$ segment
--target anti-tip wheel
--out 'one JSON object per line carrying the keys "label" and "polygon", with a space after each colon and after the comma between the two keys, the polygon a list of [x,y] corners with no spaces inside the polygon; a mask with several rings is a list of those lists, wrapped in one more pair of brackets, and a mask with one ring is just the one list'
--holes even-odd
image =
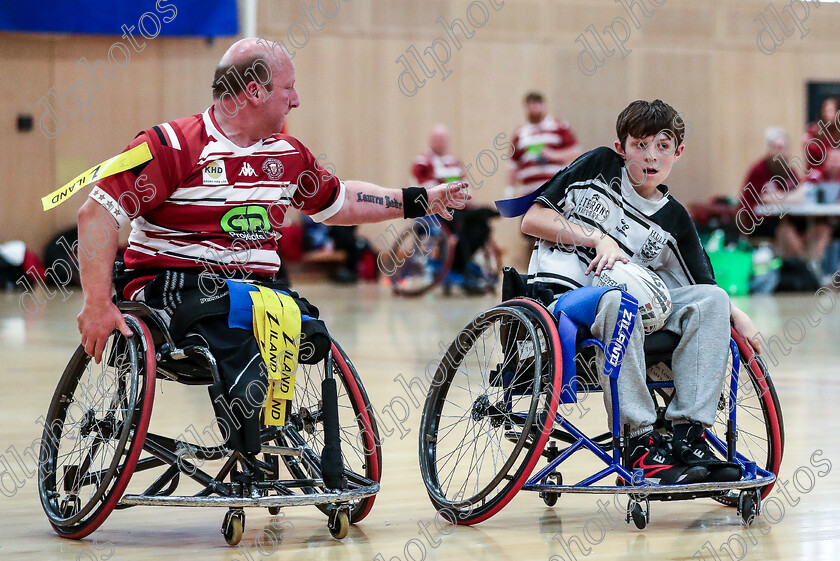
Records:
{"label": "anti-tip wheel", "polygon": [[280,511],[280,507],[276,506],[269,506],[268,509],[269,514],[273,516],[277,515]]}
{"label": "anti-tip wheel", "polygon": [[635,500],[631,498],[628,502],[626,520],[629,524],[631,518],[637,529],[644,530],[650,519],[650,508],[648,499],[644,499],[643,503]]}
{"label": "anti-tip wheel", "polygon": [[225,515],[221,530],[227,544],[233,546],[237,545],[241,541],[244,531],[244,511],[240,509],[230,509]]}
{"label": "anti-tip wheel", "polygon": [[346,537],[348,533],[350,524],[348,515],[346,510],[343,509],[337,510],[332,514],[329,517],[327,526],[333,538],[341,540]]}
{"label": "anti-tip wheel", "polygon": [[738,512],[740,515],[744,524],[748,526],[751,525],[760,512],[760,499],[757,491],[751,489],[743,491],[739,494],[738,501]]}

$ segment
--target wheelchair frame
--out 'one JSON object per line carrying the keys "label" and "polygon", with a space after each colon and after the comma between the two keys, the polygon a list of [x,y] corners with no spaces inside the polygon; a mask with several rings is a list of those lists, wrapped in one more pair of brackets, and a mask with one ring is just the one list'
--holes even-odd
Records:
{"label": "wheelchair frame", "polygon": [[[601,493],[624,494],[628,496],[626,522],[633,521],[640,530],[648,524],[650,513],[649,500],[681,500],[705,497],[719,498],[730,492],[738,491],[737,509],[745,523],[750,523],[760,512],[762,493],[765,497],[776,480],[775,474],[757,465],[755,461],[738,452],[737,409],[738,385],[742,351],[751,360],[755,360],[763,375],[765,371],[759,357],[751,357],[745,343],[733,329],[730,341],[732,372],[729,388],[726,437],[724,441],[707,429],[705,433],[708,441],[718,452],[741,467],[743,475],[740,481],[666,485],[645,481],[643,469],[632,471],[624,466],[629,465],[628,427],[620,428],[620,405],[617,393],[617,378],[620,372],[621,360],[613,367],[605,360],[604,373],[610,381],[612,412],[612,425],[609,432],[596,437],[586,435],[556,409],[553,414],[553,423],[546,422],[542,430],[549,432],[549,438],[536,455],[548,458],[548,464],[535,474],[526,473],[521,489],[538,492],[548,506],[553,506],[561,493]],[[564,486],[558,467],[582,450],[587,450],[605,464],[604,468],[574,484]],[[544,315],[554,317],[540,302],[527,298],[518,298],[504,302],[491,310],[507,307],[525,311],[537,305]],[[626,342],[617,343],[615,335],[609,347],[595,338],[584,339],[579,348],[596,348],[610,357],[614,344],[618,345],[622,360]],[[559,329],[567,329],[565,340],[575,340],[578,328],[567,317],[563,323],[556,317],[549,327],[557,332],[556,339],[546,334],[549,339],[560,341]],[[500,505],[478,516],[461,520],[453,516],[455,523],[470,524],[485,520],[497,512],[509,501],[512,497],[500,500]],[[655,390],[674,388],[674,381],[648,381],[648,389]],[[611,474],[624,480],[625,485],[596,485]],[[439,506],[426,471],[429,467],[422,467],[429,495],[435,505]],[[508,415],[522,427],[526,426],[526,415],[510,410]],[[779,446],[783,447],[781,411],[773,411],[779,421]],[[583,384],[585,390],[604,391],[600,384],[594,382]],[[504,390],[504,402],[510,407],[512,391],[507,386]],[[424,411],[424,424],[426,416],[435,393],[430,391]],[[556,439],[569,445],[559,451],[554,445]],[[450,348],[450,353],[466,331],[466,327]],[[567,389],[554,387],[554,393],[561,393]],[[563,361],[553,367],[562,372]],[[611,446],[602,441],[611,436]],[[432,480],[436,485],[439,477],[436,473]],[[519,489],[514,485],[511,490],[514,495]],[[421,465],[424,460],[421,440]],[[782,449],[777,456],[780,463]],[[437,451],[429,457],[437,458]],[[473,412],[473,420],[478,420]]]}
{"label": "wheelchair frame", "polygon": [[[350,524],[365,517],[372,506],[372,499],[367,502],[361,512],[352,512],[360,501],[374,497],[379,490],[378,480],[381,474],[381,449],[376,427],[364,389],[346,357],[334,341],[324,363],[324,378],[334,380],[333,367],[335,361],[342,374],[348,372],[354,377],[355,391],[353,406],[365,428],[360,431],[364,436],[366,467],[372,460],[371,479],[347,469],[342,463],[344,483],[342,488],[328,488],[319,476],[321,457],[300,433],[314,429],[321,413],[308,411],[309,428],[293,413],[285,426],[261,428],[262,454],[271,469],[270,475],[253,477],[237,469],[245,460],[241,453],[230,450],[223,445],[205,446],[146,432],[150,418],[156,378],[162,378],[188,385],[205,385],[220,380],[215,359],[207,348],[195,345],[177,346],[158,314],[141,302],[119,302],[119,307],[142,347],[152,344],[154,348],[145,348],[143,414],[135,412],[131,420],[136,433],[129,447],[127,464],[117,476],[119,480],[109,495],[110,508],[101,515],[97,512],[80,529],[64,528],[51,514],[48,503],[52,499],[44,481],[50,480],[55,486],[55,475],[48,472],[50,445],[59,446],[52,430],[45,430],[41,459],[40,496],[53,528],[64,537],[79,539],[93,532],[113,510],[135,506],[228,507],[221,530],[228,544],[237,545],[244,530],[244,507],[265,507],[274,515],[283,507],[316,505],[328,515],[328,527],[333,537],[340,539],[346,536]],[[168,466],[143,493],[122,495],[133,473]],[[194,495],[174,495],[183,474],[203,487]],[[201,469],[195,460],[208,461],[225,460],[215,476]],[[102,473],[85,473],[81,480],[99,482],[100,487],[111,485],[109,480],[101,483]],[[280,458],[285,462],[294,479],[280,479]],[[340,447],[339,429],[324,427],[324,440],[329,440],[328,431],[333,431]],[[52,401],[69,398],[60,392],[61,382]],[[194,362],[183,369],[178,364],[190,358]],[[82,463],[86,472],[91,468],[87,459]],[[310,477],[294,477],[295,470]],[[289,442],[288,446],[276,445],[278,441]],[[62,478],[67,492],[67,474]],[[150,456],[140,459],[141,452],[146,452]],[[321,421],[329,415],[323,411]],[[102,442],[107,436],[97,435]],[[98,427],[102,420],[93,422]],[[79,481],[78,473],[72,480]]]}

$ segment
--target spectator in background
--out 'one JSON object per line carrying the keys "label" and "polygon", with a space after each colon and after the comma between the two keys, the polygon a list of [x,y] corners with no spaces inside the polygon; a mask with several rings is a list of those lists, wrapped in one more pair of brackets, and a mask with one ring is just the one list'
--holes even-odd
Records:
{"label": "spectator in background", "polygon": [[[480,285],[480,280],[472,278],[469,268],[470,262],[474,253],[489,241],[491,232],[489,219],[499,215],[494,209],[477,206],[469,201],[465,209],[452,211],[453,220],[447,225],[457,237],[457,242],[451,271],[461,274],[464,279],[463,290],[469,294],[484,294],[484,287]],[[444,124],[437,124],[432,128],[429,139],[429,150],[417,156],[412,167],[412,173],[419,186],[423,187],[456,181],[467,181],[460,158],[449,154],[449,130]]]}
{"label": "spectator in background", "polygon": [[515,150],[511,158],[512,167],[509,181],[513,191],[506,194],[508,198],[525,195],[536,189],[581,155],[581,149],[568,123],[547,114],[543,95],[532,91],[525,96],[524,105],[528,122],[518,127],[514,132],[512,142]]}
{"label": "spectator in background", "polygon": [[807,261],[815,274],[820,278],[818,265],[831,238],[831,230],[826,221],[818,221],[809,230],[806,218],[786,216],[782,218],[758,216],[754,211],[757,206],[763,204],[777,204],[781,200],[788,204],[795,204],[804,200],[804,189],[797,189],[802,179],[786,162],[790,157],[790,141],[784,130],[777,127],[767,128],[765,135],[767,149],[765,155],[751,167],[740,195],[740,207],[749,209],[749,214],[761,220],[749,235],[756,237],[770,237],[774,238],[775,252],[781,257],[796,257]]}
{"label": "spectator in background", "polygon": [[[840,101],[833,97],[826,97],[821,104],[818,122],[813,122],[807,125],[804,138],[805,152],[808,162],[808,166],[812,168],[812,171],[823,172],[828,162],[828,152],[840,149],[840,127],[838,121],[840,117]],[[819,142],[809,142],[815,139]]]}

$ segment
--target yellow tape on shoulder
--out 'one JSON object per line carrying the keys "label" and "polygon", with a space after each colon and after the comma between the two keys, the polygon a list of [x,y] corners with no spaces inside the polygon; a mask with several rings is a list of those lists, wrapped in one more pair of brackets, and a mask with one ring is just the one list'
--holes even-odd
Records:
{"label": "yellow tape on shoulder", "polygon": [[287,403],[293,398],[301,328],[301,318],[300,309],[292,298],[265,287],[256,287],[259,289],[250,293],[253,305],[253,319],[254,333],[259,345],[262,357],[267,367],[269,382],[264,411],[265,424],[275,426],[285,424]]}
{"label": "yellow tape on shoulder", "polygon": [[93,167],[79,175],[65,185],[41,199],[44,212],[61,204],[83,188],[91,183],[133,168],[154,158],[153,157],[147,144],[145,141],[139,145],[113,157]]}

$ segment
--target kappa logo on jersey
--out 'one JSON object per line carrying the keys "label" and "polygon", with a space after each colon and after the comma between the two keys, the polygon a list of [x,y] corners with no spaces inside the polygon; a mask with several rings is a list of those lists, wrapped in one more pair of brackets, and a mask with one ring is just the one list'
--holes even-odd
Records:
{"label": "kappa logo on jersey", "polygon": [[227,185],[228,183],[225,168],[225,164],[223,160],[218,160],[209,163],[202,169],[203,181],[204,185]]}
{"label": "kappa logo on jersey", "polygon": [[263,162],[262,170],[268,175],[271,180],[277,180],[281,178],[284,172],[284,168],[281,162],[274,158],[268,158]]}
{"label": "kappa logo on jersey", "polygon": [[266,240],[270,237],[271,225],[265,208],[255,205],[247,205],[232,208],[224,214],[220,222],[221,228],[234,238],[250,241]]}
{"label": "kappa logo on jersey", "polygon": [[257,175],[252,166],[248,162],[244,162],[239,172],[238,176],[244,176],[248,177]]}
{"label": "kappa logo on jersey", "polygon": [[610,210],[608,205],[597,193],[589,197],[584,197],[576,210],[578,214],[585,216],[599,223],[603,223],[610,215]]}
{"label": "kappa logo on jersey", "polygon": [[651,261],[657,258],[662,251],[667,240],[664,236],[655,230],[651,230],[639,253],[640,259],[643,261]]}

